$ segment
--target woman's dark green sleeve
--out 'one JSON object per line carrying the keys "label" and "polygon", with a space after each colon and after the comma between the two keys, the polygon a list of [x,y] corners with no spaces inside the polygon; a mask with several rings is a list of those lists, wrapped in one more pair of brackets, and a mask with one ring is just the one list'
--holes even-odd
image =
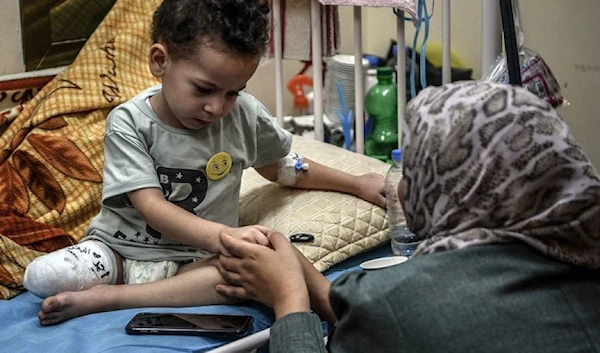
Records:
{"label": "woman's dark green sleeve", "polygon": [[326,353],[323,334],[321,325],[321,321],[316,314],[305,312],[299,312],[286,315],[275,322],[270,331],[270,338],[269,349],[270,353]]}

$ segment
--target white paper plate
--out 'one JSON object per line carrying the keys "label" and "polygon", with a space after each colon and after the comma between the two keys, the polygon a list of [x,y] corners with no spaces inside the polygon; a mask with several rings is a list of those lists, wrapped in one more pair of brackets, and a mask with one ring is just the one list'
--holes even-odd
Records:
{"label": "white paper plate", "polygon": [[[332,57],[333,61],[343,65],[354,65],[355,63],[355,56],[353,55],[349,55],[339,54]],[[362,63],[364,66],[368,66],[369,64],[368,60],[363,58],[362,59]]]}
{"label": "white paper plate", "polygon": [[371,270],[384,268],[400,264],[408,260],[408,258],[404,256],[390,256],[392,257],[387,257],[370,260],[362,263],[360,265],[361,268],[367,270]]}

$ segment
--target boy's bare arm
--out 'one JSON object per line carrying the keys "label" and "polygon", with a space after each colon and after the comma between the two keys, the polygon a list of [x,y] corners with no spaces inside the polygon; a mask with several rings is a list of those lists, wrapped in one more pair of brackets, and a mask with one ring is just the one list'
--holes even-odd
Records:
{"label": "boy's bare arm", "polygon": [[197,216],[166,200],[159,188],[146,188],[127,193],[133,205],[151,227],[173,239],[177,240],[184,244],[203,249],[215,254],[224,253],[219,237],[220,232],[225,232],[243,239],[265,245],[268,241],[263,233],[269,230],[260,226],[238,228],[232,228],[216,222],[209,221]]}
{"label": "boy's bare arm", "polygon": [[[349,174],[340,170],[332,168],[305,158],[304,162],[309,164],[309,169],[301,173],[294,187],[304,189],[335,191],[354,195],[381,207],[385,207],[385,199],[383,185],[384,178],[381,175],[373,173],[357,176]],[[256,168],[257,172],[269,180],[276,181],[278,173],[278,162],[266,166],[261,168]]]}

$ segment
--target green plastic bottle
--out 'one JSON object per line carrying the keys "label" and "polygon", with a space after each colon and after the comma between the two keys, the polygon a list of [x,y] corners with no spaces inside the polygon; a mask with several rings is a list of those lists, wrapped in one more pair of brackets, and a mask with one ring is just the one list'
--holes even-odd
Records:
{"label": "green plastic bottle", "polygon": [[397,87],[393,80],[393,71],[391,67],[381,67],[377,69],[377,84],[370,88],[365,99],[365,109],[368,116],[370,126],[365,141],[365,154],[386,162],[391,163],[390,157],[392,150],[398,148],[397,105]]}

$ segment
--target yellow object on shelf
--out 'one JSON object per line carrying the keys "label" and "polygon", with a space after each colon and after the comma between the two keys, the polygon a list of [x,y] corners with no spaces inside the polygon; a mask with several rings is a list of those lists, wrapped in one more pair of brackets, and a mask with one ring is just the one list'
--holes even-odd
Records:
{"label": "yellow object on shelf", "polygon": [[[443,65],[443,45],[439,42],[428,42],[426,49],[426,59],[435,67],[441,68]],[[452,68],[465,70],[470,69],[461,57],[455,50],[451,50],[451,56],[450,63]],[[417,51],[420,55],[421,49],[420,44],[417,48]]]}

